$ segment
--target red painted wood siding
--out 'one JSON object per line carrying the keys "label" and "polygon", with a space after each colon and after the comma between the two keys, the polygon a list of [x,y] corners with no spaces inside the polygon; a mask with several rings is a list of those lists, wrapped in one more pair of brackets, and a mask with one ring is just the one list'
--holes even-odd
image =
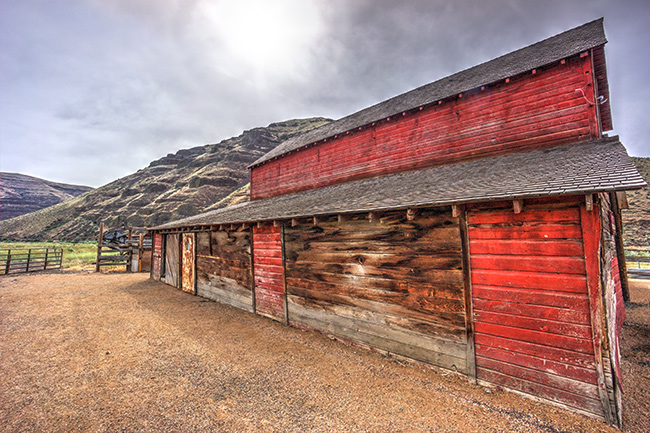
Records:
{"label": "red painted wood siding", "polygon": [[512,209],[475,211],[468,214],[472,279],[477,375],[480,379],[603,416],[598,393],[582,231],[580,207],[574,205],[566,208],[536,207],[515,215]]}
{"label": "red painted wood siding", "polygon": [[590,55],[583,58],[576,57],[558,65],[514,78],[508,83],[501,83],[421,111],[398,116],[365,129],[296,152],[254,168],[251,173],[251,199],[260,199],[298,191],[316,188],[346,181],[470,159],[480,155],[500,154],[525,149],[545,147],[573,141],[594,138],[599,135],[595,110],[576,89],[585,88],[588,100],[593,101],[591,65]]}
{"label": "red painted wood siding", "polygon": [[162,234],[158,233],[154,233],[152,240],[152,268],[151,275],[153,279],[159,281],[161,276],[162,262]]}
{"label": "red painted wood siding", "polygon": [[282,261],[282,250],[281,227],[266,226],[268,227],[253,227],[254,276],[256,312],[280,321],[284,320],[284,271]]}

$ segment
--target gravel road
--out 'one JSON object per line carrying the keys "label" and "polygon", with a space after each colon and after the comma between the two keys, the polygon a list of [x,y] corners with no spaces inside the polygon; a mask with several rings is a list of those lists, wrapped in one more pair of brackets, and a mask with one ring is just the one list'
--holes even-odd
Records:
{"label": "gravel road", "polygon": [[[529,400],[512,393],[469,384],[465,378],[337,342],[316,333],[298,330],[224,305],[189,295],[166,285],[148,280],[148,275],[116,273],[100,274],[82,272],[0,277],[0,432],[503,432],[616,432],[599,421]],[[638,347],[650,348],[648,333],[641,328],[632,328],[634,342],[623,342],[624,368],[633,380],[626,380],[626,394],[641,400],[647,397],[650,353],[640,351]],[[627,402],[626,431],[636,431],[648,427],[647,408],[642,401]],[[630,312],[642,322],[648,318],[650,296]]]}

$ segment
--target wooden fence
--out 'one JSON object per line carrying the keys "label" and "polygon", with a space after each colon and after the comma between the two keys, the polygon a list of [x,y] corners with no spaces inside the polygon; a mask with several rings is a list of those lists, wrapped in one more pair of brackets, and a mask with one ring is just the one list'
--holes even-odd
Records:
{"label": "wooden fence", "polygon": [[[112,232],[106,232],[104,223],[100,222],[97,251],[96,266],[96,271],[99,272],[101,267],[116,266],[124,266],[127,272],[149,272],[151,264],[151,252],[152,246],[151,239],[146,232],[146,229],[134,228],[125,227],[121,237],[114,237],[107,241],[104,234]],[[134,231],[144,232],[137,235]]]}
{"label": "wooden fence", "polygon": [[634,250],[630,251],[626,255],[626,261],[627,271],[628,275],[632,278],[650,278],[650,255],[644,255],[639,251]]}
{"label": "wooden fence", "polygon": [[35,248],[33,249],[12,249],[0,250],[0,275],[4,275],[12,273],[22,273],[40,271],[55,269],[60,269],[62,265],[63,252],[62,248]]}

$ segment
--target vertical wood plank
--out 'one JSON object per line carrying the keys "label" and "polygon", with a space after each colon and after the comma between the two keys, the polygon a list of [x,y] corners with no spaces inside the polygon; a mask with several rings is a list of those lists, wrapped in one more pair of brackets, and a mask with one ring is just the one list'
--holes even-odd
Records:
{"label": "vertical wood plank", "polygon": [[617,258],[618,259],[619,273],[623,298],[625,302],[630,302],[629,284],[627,274],[627,266],[624,252],[623,233],[623,226],[619,199],[617,193],[610,193],[611,207],[614,215],[616,232],[615,239]]}
{"label": "vertical wood plank", "polygon": [[608,424],[613,424],[612,413],[604,375],[602,339],[604,335],[603,318],[603,311],[600,276],[600,253],[601,229],[599,212],[601,206],[594,206],[592,211],[587,211],[586,206],[581,206],[581,221],[585,259],[590,316],[592,331],[592,338],[597,376],[598,391],[602,406],[604,416]]}
{"label": "vertical wood plank", "polygon": [[470,382],[475,383],[477,379],[476,374],[476,360],[473,321],[472,285],[471,284],[470,253],[467,216],[467,212],[464,208],[459,211],[459,225],[461,241],[461,248],[462,260],[464,293],[465,315],[465,322],[467,345],[467,373]]}
{"label": "vertical wood plank", "polygon": [[257,314],[256,307],[256,299],[255,276],[254,253],[255,250],[254,243],[254,237],[253,224],[250,229],[250,262],[251,282],[252,304],[252,310],[254,314]]}
{"label": "vertical wood plank", "polygon": [[288,304],[287,286],[286,279],[286,263],[285,240],[285,226],[283,223],[281,226],[281,245],[282,267],[282,282],[283,286],[284,308],[284,323],[287,327],[289,325]]}

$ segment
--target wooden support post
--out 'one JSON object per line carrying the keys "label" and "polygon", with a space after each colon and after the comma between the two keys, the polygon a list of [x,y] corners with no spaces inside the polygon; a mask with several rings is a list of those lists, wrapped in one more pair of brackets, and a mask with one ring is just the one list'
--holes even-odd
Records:
{"label": "wooden support post", "polygon": [[604,330],[603,325],[604,307],[602,302],[601,283],[600,252],[601,228],[598,208],[588,212],[586,206],[581,208],[581,221],[585,260],[586,275],[592,334],[592,341],[594,352],[594,358],[597,376],[597,387],[605,420],[610,426],[613,422],[612,411],[610,404],[604,371],[602,342]]}
{"label": "wooden support post", "polygon": [[586,194],[585,197],[585,206],[587,211],[591,212],[593,209],[593,194]]}
{"label": "wooden support post", "polygon": [[283,225],[281,221],[277,220],[273,220],[273,226],[276,227],[283,227]]}
{"label": "wooden support post", "polygon": [[100,272],[100,258],[103,242],[104,227],[104,223],[100,222],[99,228],[98,243],[97,249],[96,266],[96,272]]}
{"label": "wooden support post", "polygon": [[467,217],[467,213],[464,208],[458,216],[461,242],[462,264],[463,277],[465,313],[466,343],[467,371],[468,378],[471,383],[476,383],[477,379],[476,370],[475,341],[474,343],[473,316],[472,290],[471,279],[470,258],[469,241],[469,235]]}
{"label": "wooden support post", "polygon": [[514,213],[517,214],[521,213],[523,210],[523,205],[524,207],[523,200],[524,199],[516,199],[514,200],[513,201],[513,205]]}
{"label": "wooden support post", "polygon": [[460,210],[459,205],[455,204],[453,204],[452,207],[452,217],[457,218],[460,216]]}
{"label": "wooden support post", "polygon": [[252,227],[250,230],[250,259],[251,281],[251,290],[252,308],[252,312],[256,315],[256,302],[255,283],[255,279],[254,248],[254,231]]}
{"label": "wooden support post", "polygon": [[28,252],[27,260],[26,265],[26,272],[29,272],[29,268],[30,264],[31,256],[32,249],[29,249]]}
{"label": "wooden support post", "polygon": [[321,222],[319,218],[317,216],[313,216],[313,225],[317,225]]}
{"label": "wooden support post", "polygon": [[284,323],[287,327],[289,325],[288,304],[288,298],[286,278],[286,265],[285,242],[285,230],[284,225],[281,225],[281,246],[282,268],[282,277],[284,297]]}
{"label": "wooden support post", "polygon": [[48,258],[49,252],[49,248],[46,248],[45,251],[44,268],[44,270],[47,270]]}
{"label": "wooden support post", "polygon": [[294,227],[300,224],[300,222],[298,218],[292,218],[291,221],[291,227]]}
{"label": "wooden support post", "polygon": [[6,265],[5,266],[5,275],[8,274],[9,274],[11,263],[11,249],[8,249]]}
{"label": "wooden support post", "polygon": [[630,301],[629,283],[627,273],[627,268],[624,250],[623,235],[623,226],[619,203],[618,199],[619,197],[618,193],[610,193],[611,208],[614,216],[615,224],[615,243],[622,293],[623,298],[626,303]]}

